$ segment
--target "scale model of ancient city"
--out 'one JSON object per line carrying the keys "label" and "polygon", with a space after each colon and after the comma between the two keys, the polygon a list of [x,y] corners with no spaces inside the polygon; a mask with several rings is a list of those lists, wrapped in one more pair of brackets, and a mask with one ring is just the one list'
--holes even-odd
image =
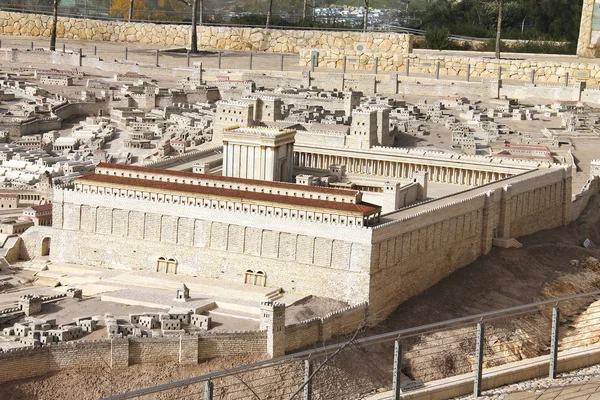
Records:
{"label": "scale model of ancient city", "polygon": [[[236,360],[213,367],[212,371],[297,352],[382,331],[397,308],[416,296],[435,292],[438,285],[474,263],[535,245],[528,237],[539,232],[572,226],[596,200],[600,173],[600,65],[590,58],[600,53],[590,11],[595,1],[585,0],[577,62],[555,58],[487,58],[478,54],[413,51],[414,35],[405,33],[262,29],[198,26],[199,56],[184,52],[190,42],[188,26],[59,17],[57,50],[47,50],[51,16],[0,11],[0,383],[89,368],[117,371],[140,365],[170,363],[184,370],[219,358]],[[406,393],[424,386],[421,380],[405,371]],[[140,388],[121,386],[113,391],[106,382],[103,396]],[[592,237],[576,245],[583,250],[595,248]],[[67,39],[89,40],[84,50]],[[359,398],[357,393],[345,392],[340,398]],[[457,285],[454,293],[476,289]]]}

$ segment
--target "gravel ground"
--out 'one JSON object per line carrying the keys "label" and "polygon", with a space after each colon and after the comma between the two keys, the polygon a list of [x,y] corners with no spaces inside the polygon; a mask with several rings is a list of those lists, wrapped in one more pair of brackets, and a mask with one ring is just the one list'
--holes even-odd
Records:
{"label": "gravel ground", "polygon": [[[518,383],[486,391],[484,391],[479,399],[501,400],[518,398],[525,399],[536,399],[543,396],[544,399],[555,399],[567,398],[567,394],[562,392],[565,388],[569,388],[569,399],[586,399],[590,397],[590,391],[600,392],[600,364],[566,373],[559,374],[556,379],[542,378]],[[474,395],[473,396],[461,397],[462,400],[475,399]],[[578,391],[571,388],[578,388]]]}

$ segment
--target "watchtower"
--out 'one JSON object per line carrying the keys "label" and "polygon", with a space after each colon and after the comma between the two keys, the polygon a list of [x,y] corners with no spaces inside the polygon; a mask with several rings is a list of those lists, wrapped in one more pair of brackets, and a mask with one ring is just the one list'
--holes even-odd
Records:
{"label": "watchtower", "polygon": [[286,304],[268,301],[266,302],[262,302],[260,308],[261,312],[260,319],[260,330],[267,330],[267,352],[270,357],[277,357],[285,355],[285,305]]}

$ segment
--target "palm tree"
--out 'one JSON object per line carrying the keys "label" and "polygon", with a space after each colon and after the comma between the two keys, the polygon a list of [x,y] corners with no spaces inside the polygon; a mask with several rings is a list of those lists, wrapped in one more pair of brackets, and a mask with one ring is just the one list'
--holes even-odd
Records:
{"label": "palm tree", "polygon": [[54,0],[53,3],[53,22],[51,31],[50,42],[50,51],[55,51],[56,49],[57,24],[58,22],[58,7],[61,0]]}
{"label": "palm tree", "polygon": [[498,20],[496,38],[495,57],[496,59],[500,59],[500,52],[501,34],[502,16],[503,12],[504,2],[506,0],[500,0],[499,7],[498,16]]}

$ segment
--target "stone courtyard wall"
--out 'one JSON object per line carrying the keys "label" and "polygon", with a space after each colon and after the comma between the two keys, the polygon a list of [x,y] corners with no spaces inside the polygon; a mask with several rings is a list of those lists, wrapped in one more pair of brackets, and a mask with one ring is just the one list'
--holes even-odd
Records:
{"label": "stone courtyard wall", "polygon": [[[339,52],[361,49],[368,51],[380,51],[407,54],[412,51],[412,35],[394,33],[321,31],[315,30],[277,30],[254,28],[203,26],[198,28],[198,46],[209,49],[278,52],[299,54],[301,48],[312,47],[326,47]],[[135,23],[123,21],[109,21],[58,17],[57,38],[134,43],[142,43],[166,46],[188,46],[190,42],[190,34],[191,26],[145,23]],[[0,34],[24,36],[50,36],[51,17],[46,15],[6,12],[0,12]]]}

